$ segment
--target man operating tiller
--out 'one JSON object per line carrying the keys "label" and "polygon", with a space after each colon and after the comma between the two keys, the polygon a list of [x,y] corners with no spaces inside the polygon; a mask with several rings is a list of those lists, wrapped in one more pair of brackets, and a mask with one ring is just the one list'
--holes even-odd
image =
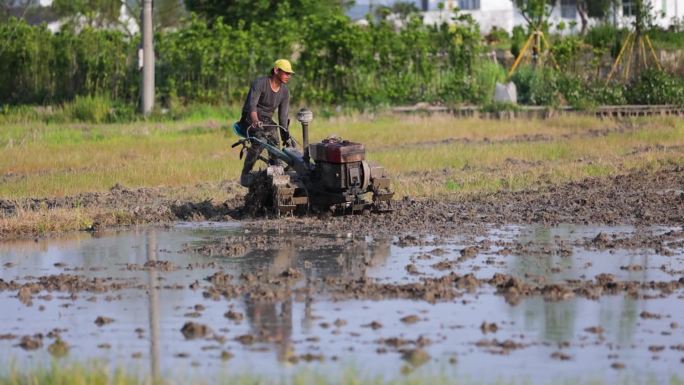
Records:
{"label": "man operating tiller", "polygon": [[[275,128],[280,127],[280,137],[284,143],[289,141],[288,123],[289,97],[289,90],[286,85],[294,73],[290,62],[284,58],[276,60],[269,76],[259,77],[253,81],[242,110],[241,118],[238,124],[243,132],[248,132],[250,137],[255,137],[261,139],[274,146],[278,146],[278,136]],[[240,182],[242,186],[249,187],[253,182],[250,172],[265,147],[257,142],[253,142],[247,149],[244,165],[241,173]],[[278,111],[279,126],[274,122],[272,118],[277,108]],[[269,159],[275,163],[274,158],[269,153]]]}

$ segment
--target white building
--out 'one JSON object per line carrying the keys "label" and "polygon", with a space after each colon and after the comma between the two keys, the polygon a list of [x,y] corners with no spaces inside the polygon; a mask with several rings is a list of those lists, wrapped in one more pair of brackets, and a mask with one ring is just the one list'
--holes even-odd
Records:
{"label": "white building", "polygon": [[428,10],[424,12],[424,22],[428,24],[433,24],[446,22],[450,22],[455,8],[459,9],[463,13],[470,14],[473,18],[480,26],[481,31],[485,33],[491,30],[495,26],[510,32],[516,24],[523,24],[524,20],[514,7],[512,0],[456,0],[450,1],[438,2],[443,4],[442,10],[437,7],[437,1],[430,1]]}
{"label": "white building", "polygon": [[[7,5],[10,15],[18,18],[22,18],[31,24],[39,24],[45,22],[49,30],[53,32],[59,31],[64,23],[64,20],[60,20],[55,13],[46,8],[52,5],[53,0],[8,0]],[[129,10],[122,2],[119,19],[120,23],[109,27],[116,28],[123,28],[127,33],[132,34],[137,33],[139,28],[136,19],[139,15],[130,15]],[[33,9],[44,10],[38,14],[28,12]],[[136,5],[135,0],[127,0],[129,4]],[[81,24],[86,25],[85,21],[82,17]]]}
{"label": "white building", "polygon": [[[495,26],[510,32],[517,25],[526,25],[526,22],[511,0],[411,0],[417,7],[423,10],[425,23],[432,24],[451,21],[453,15],[452,10],[457,9],[464,13],[470,14],[479,24],[482,32],[486,33]],[[684,17],[684,0],[645,0],[651,3],[655,23],[665,29],[675,21],[682,21]],[[566,31],[570,32],[570,25],[575,23],[577,32],[581,26],[581,18],[577,8],[577,0],[556,0],[556,4],[553,8],[550,21],[555,27],[562,22],[567,26]],[[629,25],[633,19],[634,0],[622,0],[615,13],[615,17],[608,17],[619,26]],[[357,0],[355,6],[349,13],[352,18],[360,18],[379,5],[390,5],[397,1],[387,0]],[[590,19],[589,24],[596,24],[598,20]]]}

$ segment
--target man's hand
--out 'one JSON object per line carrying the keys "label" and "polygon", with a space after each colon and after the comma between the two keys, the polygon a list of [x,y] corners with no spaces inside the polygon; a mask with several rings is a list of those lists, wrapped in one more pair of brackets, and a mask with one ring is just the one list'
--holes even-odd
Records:
{"label": "man's hand", "polygon": [[287,142],[290,138],[290,134],[289,131],[283,128],[280,128],[280,135],[283,142],[283,143]]}
{"label": "man's hand", "polygon": [[258,115],[256,111],[251,111],[250,113],[250,117],[252,124],[252,128],[257,128],[257,127],[261,128],[263,124],[260,121]]}

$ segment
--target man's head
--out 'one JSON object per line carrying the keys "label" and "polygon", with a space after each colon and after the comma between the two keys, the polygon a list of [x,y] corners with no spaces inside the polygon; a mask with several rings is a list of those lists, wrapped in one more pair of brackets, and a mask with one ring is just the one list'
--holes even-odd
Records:
{"label": "man's head", "polygon": [[275,61],[272,74],[282,83],[287,84],[294,73],[290,61],[283,59],[279,59]]}

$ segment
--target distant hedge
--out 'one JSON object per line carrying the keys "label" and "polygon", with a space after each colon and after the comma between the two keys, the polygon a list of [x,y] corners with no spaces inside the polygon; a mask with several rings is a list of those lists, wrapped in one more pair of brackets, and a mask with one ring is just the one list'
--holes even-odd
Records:
{"label": "distant hedge", "polygon": [[[321,18],[313,16],[298,20],[283,18],[269,23],[231,26],[218,20],[209,25],[193,15],[179,30],[158,33],[155,38],[157,96],[163,106],[192,103],[224,104],[241,102],[252,78],[267,73],[276,57],[293,58],[296,74],[291,85],[295,102],[357,106],[427,102],[486,104],[490,102],[495,82],[505,80],[505,72],[502,66],[483,58],[483,47],[477,24],[465,16],[455,25],[427,26],[417,17],[409,18],[401,29],[387,22],[371,23],[365,26],[353,23],[344,15]],[[11,19],[0,25],[0,105],[37,104],[41,105],[60,104],[82,96],[103,97],[118,103],[136,104],[139,98],[140,76],[137,53],[140,42],[139,36],[131,38],[117,31],[85,28],[79,32],[68,30],[53,34],[44,26],[31,26],[20,20]],[[517,83],[521,103],[549,105],[567,102],[579,105],[601,104],[607,101],[680,103],[682,81],[665,74],[648,74],[648,83],[638,89],[650,92],[648,98],[626,91],[619,85],[588,83],[582,76],[549,70],[532,72],[524,69],[512,79]],[[575,43],[560,51],[570,61],[577,51]]]}
{"label": "distant hedge", "polygon": [[[190,101],[220,103],[241,101],[252,78],[267,73],[275,58],[298,56],[295,61],[294,96],[311,102],[349,104],[402,103],[429,100],[477,101],[481,96],[468,80],[479,53],[479,31],[473,22],[458,26],[426,27],[417,19],[410,21],[405,28],[397,32],[392,25],[385,23],[362,26],[352,23],[344,16],[323,19],[309,19],[302,22],[286,19],[265,25],[254,24],[248,29],[215,22],[210,26],[195,16],[180,30],[156,34],[155,40],[157,96],[166,103]],[[52,104],[71,100],[78,95],[104,95],[112,99],[134,102],[138,100],[140,81],[137,52],[139,37],[131,39],[119,32],[86,28],[79,32],[65,31],[53,34],[44,26],[29,26],[23,21],[12,19],[0,27],[0,104]]]}

